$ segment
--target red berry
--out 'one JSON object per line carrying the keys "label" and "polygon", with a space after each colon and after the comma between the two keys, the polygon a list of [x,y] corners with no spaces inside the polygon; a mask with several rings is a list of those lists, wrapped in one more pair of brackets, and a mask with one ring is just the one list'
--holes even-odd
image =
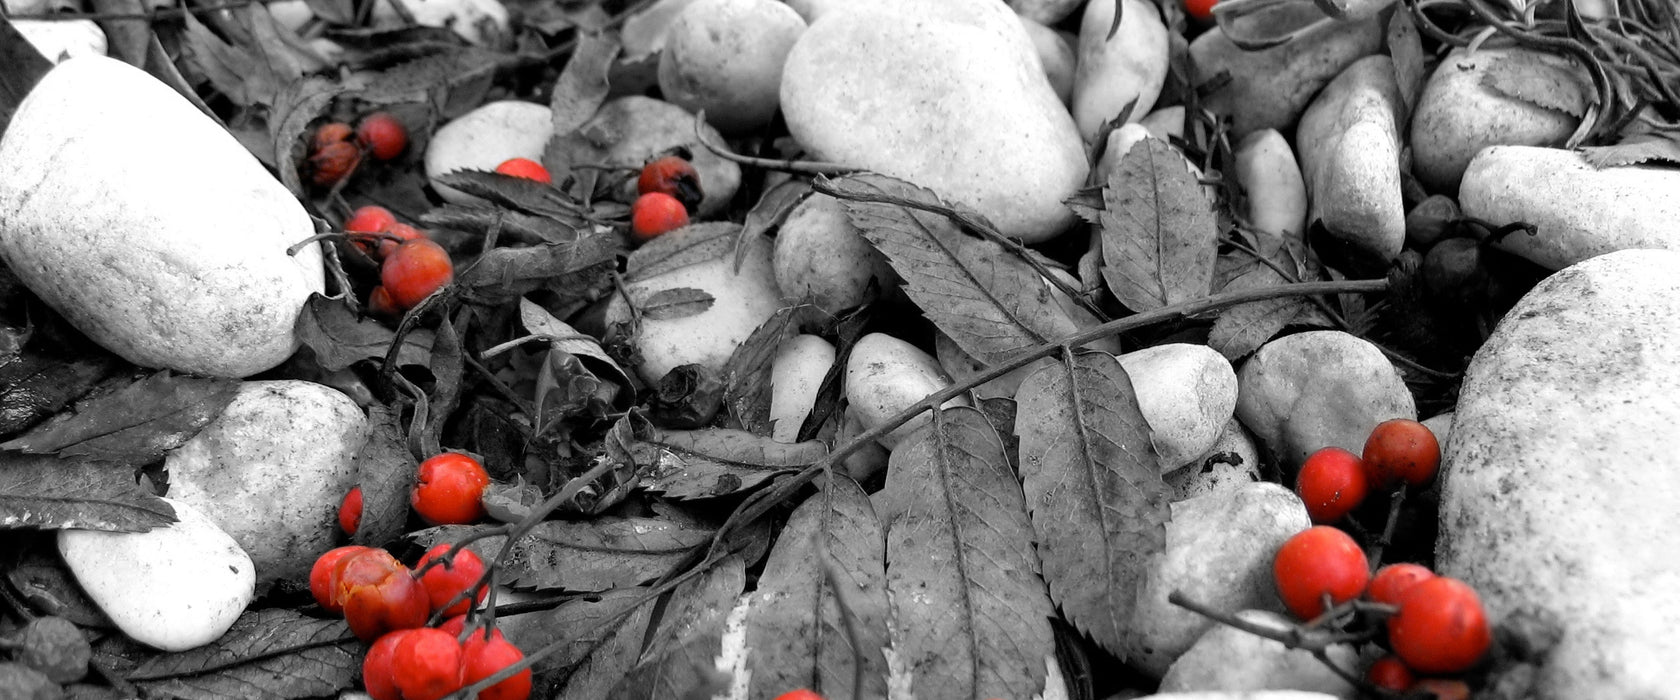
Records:
{"label": "red berry", "polygon": [[430,613],[429,599],[424,588],[412,575],[411,571],[382,549],[369,549],[350,556],[342,562],[336,581],[336,601],[341,605],[352,632],[365,641],[373,641],[390,630],[422,627]]}
{"label": "red berry", "polygon": [[317,603],[330,612],[338,613],[343,610],[337,599],[337,587],[336,578],[345,559],[351,555],[366,551],[371,548],[358,545],[351,545],[330,550],[318,557],[310,572],[310,590]]}
{"label": "red berry", "polygon": [[[463,686],[478,682],[523,659],[524,655],[515,645],[496,635],[487,640],[481,635],[473,634],[462,644],[463,664]],[[527,700],[532,690],[532,672],[527,668],[479,692],[479,700]]]}
{"label": "red berry", "polygon": [[777,697],[776,700],[823,700],[822,696],[808,689],[801,688],[783,694]]}
{"label": "red berry", "polygon": [[1420,565],[1409,563],[1398,563],[1381,567],[1373,577],[1366,593],[1366,597],[1374,602],[1398,606],[1405,593],[1417,584],[1435,577],[1434,572]]}
{"label": "red berry", "polygon": [[349,124],[341,122],[328,122],[320,126],[314,134],[312,141],[312,151],[319,151],[332,143],[348,142],[354,134]]}
{"label": "red berry", "polygon": [[1408,691],[1415,692],[1426,692],[1431,694],[1438,700],[1469,700],[1471,696],[1470,688],[1465,682],[1454,679],[1425,678],[1417,681]]}
{"label": "red berry", "polygon": [[1423,673],[1455,673],[1468,669],[1481,659],[1491,643],[1491,631],[1485,611],[1474,589],[1464,582],[1446,576],[1438,576],[1411,586],[1401,599],[1399,612],[1387,620],[1390,646],[1409,667]]}
{"label": "red berry", "polygon": [[381,283],[398,309],[406,310],[417,305],[429,295],[453,281],[453,266],[447,252],[435,242],[425,238],[421,238],[398,245],[383,261],[381,269]]}
{"label": "red berry", "polygon": [[375,205],[368,205],[356,209],[344,224],[344,229],[349,232],[358,233],[379,233],[387,230],[397,222],[394,215],[386,208]]}
{"label": "red berry", "polygon": [[688,225],[688,214],[682,203],[672,196],[656,192],[640,195],[631,208],[633,237],[644,242],[672,230]]}
{"label": "red berry", "polygon": [[312,171],[312,182],[318,186],[331,186],[349,175],[360,161],[360,152],[355,146],[347,142],[334,142],[316,150],[310,158],[310,164]]}
{"label": "red berry", "polygon": [[396,646],[415,629],[404,629],[390,632],[382,636],[371,646],[363,661],[363,683],[367,694],[375,700],[405,700],[396,686],[392,666]]}
{"label": "red berry", "polygon": [[1394,419],[1378,424],[1368,437],[1363,449],[1363,456],[1369,482],[1376,487],[1385,488],[1401,481],[1416,487],[1426,485],[1438,470],[1441,457],[1439,443],[1428,427],[1417,421],[1405,419]]}
{"label": "red berry", "polygon": [[[447,618],[439,624],[438,628],[447,632],[459,639],[466,630],[467,615],[457,615],[452,617]],[[503,634],[500,630],[492,629],[490,635],[495,638],[503,638]],[[484,634],[482,628],[475,628],[474,635],[480,635]]]}
{"label": "red berry", "polygon": [[464,454],[450,452],[434,456],[419,464],[418,482],[411,495],[413,508],[425,522],[432,525],[453,524],[471,524],[485,515],[481,497],[490,480],[486,470],[476,459]]}
{"label": "red berry", "polygon": [[434,612],[441,610],[444,616],[461,616],[485,596],[486,590],[480,589],[474,597],[463,598],[447,608],[442,607],[462,592],[472,588],[484,574],[485,567],[480,557],[470,549],[462,549],[453,556],[452,561],[439,563],[428,568],[428,563],[442,558],[451,548],[452,544],[442,543],[430,548],[416,564],[416,571],[424,569],[420,579],[427,591]]}
{"label": "red berry", "polygon": [[1213,10],[1218,0],[1184,0],[1185,9],[1188,15],[1199,22],[1207,23],[1213,21]]}
{"label": "red berry", "polygon": [[400,155],[407,145],[408,137],[405,126],[389,112],[374,112],[364,117],[357,127],[356,132],[357,139],[377,160],[390,160]]}
{"label": "red berry", "polygon": [[362,491],[359,486],[352,488],[346,495],[341,504],[338,515],[339,525],[346,535],[353,536],[358,528],[362,517],[363,507],[363,498]]}
{"label": "red berry", "polygon": [[513,158],[503,162],[495,168],[495,172],[506,175],[536,181],[545,184],[552,184],[552,179],[550,173],[544,166],[533,160],[522,158]]}
{"label": "red berry", "polygon": [[1368,562],[1363,551],[1353,539],[1339,529],[1320,525],[1294,535],[1279,548],[1273,563],[1274,577],[1278,592],[1286,607],[1300,619],[1309,620],[1325,612],[1323,597],[1327,594],[1334,605],[1359,597],[1369,579]]}
{"label": "red berry", "polygon": [[462,657],[462,646],[453,636],[434,628],[420,628],[403,637],[397,644],[393,652],[391,666],[395,685],[405,700],[438,700],[464,687]]}
{"label": "red berry", "polygon": [[377,254],[381,260],[388,257],[402,244],[414,240],[429,239],[428,235],[422,230],[408,224],[394,223],[386,229],[378,239]]}
{"label": "red berry", "polygon": [[397,307],[387,290],[382,285],[373,287],[369,295],[368,302],[369,313],[379,316],[394,318],[402,315],[403,310]]}
{"label": "red berry", "polygon": [[1415,681],[1414,676],[1409,668],[1397,656],[1388,655],[1380,658],[1369,667],[1366,674],[1366,680],[1372,684],[1380,688],[1397,692],[1403,692],[1411,688]]}
{"label": "red berry", "polygon": [[703,196],[698,174],[689,161],[677,156],[666,156],[648,162],[640,172],[637,183],[639,195],[657,192],[673,197],[683,204],[686,212],[692,213],[696,210]]}
{"label": "red berry", "polygon": [[1364,468],[1359,457],[1346,450],[1336,447],[1327,447],[1314,452],[1304,463],[1297,477],[1296,491],[1305,504],[1311,520],[1318,524],[1330,523],[1340,519],[1360,505],[1367,493],[1367,483]]}

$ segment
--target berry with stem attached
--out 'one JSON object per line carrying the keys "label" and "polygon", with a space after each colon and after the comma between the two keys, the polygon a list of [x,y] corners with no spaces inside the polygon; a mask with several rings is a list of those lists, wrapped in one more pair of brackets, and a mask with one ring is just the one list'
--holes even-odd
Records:
{"label": "berry with stem attached", "polygon": [[1381,423],[1372,430],[1363,448],[1363,457],[1368,479],[1373,485],[1383,489],[1401,481],[1413,487],[1423,487],[1436,475],[1441,459],[1439,443],[1430,429],[1418,421],[1406,419],[1393,419]]}
{"label": "berry with stem attached", "polygon": [[1297,476],[1296,491],[1304,503],[1312,522],[1319,524],[1330,523],[1340,519],[1359,506],[1367,494],[1367,482],[1364,467],[1359,457],[1339,447],[1327,447],[1317,451],[1308,457]]}
{"label": "berry with stem attached", "polygon": [[487,472],[477,460],[466,454],[449,452],[434,456],[419,464],[418,482],[411,495],[411,501],[416,513],[430,525],[456,524],[470,524],[483,517],[485,513],[482,502],[482,495],[490,480]]}
{"label": "berry with stem attached", "polygon": [[1474,589],[1466,583],[1450,577],[1438,576],[1410,587],[1401,599],[1399,612],[1389,618],[1387,624],[1390,645],[1407,666],[1421,673],[1455,673],[1466,670],[1479,661],[1491,644],[1492,636],[1486,613]]}
{"label": "berry with stem attached", "polygon": [[448,254],[441,246],[427,238],[418,238],[399,245],[384,260],[381,267],[381,283],[391,300],[398,309],[406,310],[417,305],[428,296],[453,281],[453,266]]}
{"label": "berry with stem attached", "polygon": [[1362,549],[1350,536],[1336,528],[1319,525],[1294,535],[1280,547],[1274,559],[1273,570],[1277,590],[1286,607],[1300,619],[1311,620],[1325,612],[1324,598],[1328,596],[1332,604],[1339,604],[1359,596],[1369,581],[1368,561]]}
{"label": "berry with stem attached", "polygon": [[405,700],[439,700],[463,687],[463,647],[452,635],[434,628],[420,628],[403,637],[396,645],[392,653],[391,666],[394,684]]}
{"label": "berry with stem attached", "polygon": [[[498,635],[492,635],[488,640],[481,634],[472,634],[462,644],[462,675],[463,687],[485,679],[524,658],[523,653],[514,645]],[[532,671],[527,668],[479,692],[479,700],[527,700],[532,690]]]}
{"label": "berry with stem attached", "polygon": [[407,128],[394,115],[382,111],[369,114],[363,118],[356,128],[357,141],[375,158],[382,161],[394,159],[404,151],[408,142]]}
{"label": "berry with stem attached", "polygon": [[427,591],[434,612],[441,611],[444,616],[463,616],[472,606],[484,598],[486,591],[480,588],[474,596],[465,597],[444,608],[461,593],[475,586],[484,573],[485,566],[481,558],[470,549],[462,548],[448,560],[443,559],[453,545],[441,542],[428,550],[416,564],[416,571],[422,571],[420,578]]}

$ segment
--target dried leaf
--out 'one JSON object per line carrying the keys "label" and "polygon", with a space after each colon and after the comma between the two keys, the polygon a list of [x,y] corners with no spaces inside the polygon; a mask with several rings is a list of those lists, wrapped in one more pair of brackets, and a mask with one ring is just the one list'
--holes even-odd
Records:
{"label": "dried leaf", "polygon": [[362,645],[350,635],[345,621],[310,618],[287,609],[265,609],[245,612],[221,638],[203,647],[150,659],[127,676],[153,696],[176,697],[186,700],[222,700],[226,698],[251,698],[255,700],[285,700],[332,695],[351,687],[360,673]]}
{"label": "dried leaf", "polygon": [[892,514],[887,525],[887,582],[894,623],[893,647],[900,661],[916,671],[912,691],[918,700],[972,700],[976,698],[1031,698],[1042,691],[1054,645],[1049,620],[1054,612],[1038,574],[1032,529],[1019,483],[1009,469],[1000,439],[982,414],[972,408],[939,410],[928,427],[917,431],[892,452],[879,510]]}
{"label": "dried leaf", "polygon": [[826,444],[815,441],[787,444],[742,431],[716,428],[690,431],[663,430],[651,427],[630,446],[630,453],[643,477],[642,487],[674,499],[709,498],[728,495],[755,488],[776,474],[801,469],[814,463],[827,454]]}
{"label": "dried leaf", "polygon": [[[628,673],[608,697],[614,700],[668,700],[695,696],[694,689],[702,687],[728,689],[729,677],[720,677],[716,662],[721,650],[724,622],[746,585],[745,562],[737,555],[719,561],[698,578],[679,586],[673,593],[653,634],[643,661]],[[699,693],[698,698],[710,699],[714,693]]]}
{"label": "dried leaf", "polygon": [[53,66],[5,17],[0,17],[0,64],[8,68],[0,72],[0,133],[3,133],[17,107],[32,88]]}
{"label": "dried leaf", "polygon": [[1671,166],[1680,166],[1680,139],[1668,136],[1652,134],[1636,137],[1612,146],[1588,147],[1580,150],[1588,165],[1600,169],[1604,168],[1648,164],[1661,164]]}
{"label": "dried leaf", "polygon": [[[897,205],[844,200],[848,218],[887,259],[904,281],[902,288],[930,319],[968,354],[988,364],[1003,362],[1018,351],[1053,340],[1075,326],[1052,296],[1042,277],[1029,265],[994,242],[964,235],[948,217]],[[934,193],[905,182],[873,173],[840,178],[831,183],[837,191],[862,195],[887,195],[939,205]]]}
{"label": "dried leaf", "polygon": [[384,405],[375,405],[368,410],[369,438],[355,457],[353,463],[363,498],[362,519],[352,538],[357,545],[380,546],[403,535],[410,504],[410,493],[415,483],[417,466],[414,456],[407,450],[404,432],[397,413]]}
{"label": "dried leaf", "polygon": [[163,369],[122,387],[81,400],[72,413],[63,414],[15,439],[0,444],[0,448],[39,454],[54,453],[143,466],[162,457],[165,452],[180,446],[221,413],[234,396],[240,383],[236,380],[177,375]]}
{"label": "dried leaf", "polygon": [[452,46],[445,50],[394,65],[383,71],[356,75],[344,83],[347,89],[356,90],[358,98],[374,104],[390,104],[416,102],[429,104],[443,119],[451,119],[482,105],[498,68],[509,56],[481,48]]}
{"label": "dried leaf", "polygon": [[578,227],[547,216],[535,215],[494,207],[447,204],[427,210],[420,218],[421,223],[431,227],[451,229],[486,236],[493,230],[504,236],[526,243],[566,243],[577,239],[580,235]]}
{"label": "dried leaf", "polygon": [[1218,228],[1209,196],[1190,171],[1184,157],[1164,141],[1148,136],[1128,151],[1104,188],[1105,209],[1102,218],[1103,275],[1116,299],[1131,310],[1141,312],[1206,296],[1209,292],[1217,253]]}
{"label": "dried leaf", "polygon": [[[854,481],[836,475],[828,487],[804,501],[791,515],[770,553],[747,616],[748,663],[751,670],[751,700],[768,700],[791,688],[808,688],[826,697],[853,698],[854,672],[859,661],[864,665],[862,698],[886,697],[886,662],[881,650],[888,646],[884,529],[867,495]],[[858,640],[855,650],[845,627],[850,623]]]}
{"label": "dried leaf", "polygon": [[295,196],[305,197],[306,191],[296,165],[303,160],[308,147],[305,136],[310,130],[310,123],[325,113],[332,102],[343,90],[334,83],[315,76],[290,82],[277,96],[269,117],[269,135],[281,181]]}
{"label": "dried leaf", "polygon": [[783,307],[756,328],[753,332],[732,354],[724,368],[726,387],[724,400],[733,416],[749,432],[760,435],[770,435],[773,428],[769,419],[771,384],[771,369],[782,342],[798,330],[796,314],[798,307]]}
{"label": "dried leaf", "polygon": [[[382,361],[395,337],[393,329],[371,318],[357,317],[343,301],[315,294],[306,301],[296,324],[296,333],[301,343],[311,349],[322,368],[329,371],[338,371],[364,360]],[[396,357],[397,364],[423,366],[429,363],[434,337],[432,330],[418,329],[406,334]]]}
{"label": "dried leaf", "polygon": [[496,205],[521,212],[548,217],[577,231],[587,230],[589,226],[583,206],[552,186],[528,179],[494,172],[477,170],[457,170],[438,176],[438,181],[445,185],[487,200]]}
{"label": "dried leaf", "polygon": [[63,460],[47,455],[27,455],[9,451],[0,453],[0,529],[28,528],[43,529],[81,529],[117,532],[141,532],[176,522],[174,510],[169,504],[139,485],[131,466],[84,460]]}
{"label": "dried leaf", "polygon": [[354,23],[355,13],[354,3],[350,0],[305,0],[306,4],[316,17],[331,24],[342,25],[348,25]]}
{"label": "dried leaf", "polygon": [[1169,499],[1151,443],[1151,431],[1138,405],[1129,377],[1113,354],[1082,351],[1032,373],[1017,391],[1021,478],[1050,594],[1070,622],[1115,656],[1125,658],[1121,639],[1132,616],[1151,556],[1165,550]]}
{"label": "dried leaf", "polygon": [[615,34],[598,32],[582,32],[578,38],[578,44],[554,85],[550,102],[554,135],[563,136],[576,130],[593,117],[605,100],[610,90],[608,76],[613,63],[623,48]]}
{"label": "dried leaf", "polygon": [[1596,100],[1583,76],[1578,71],[1556,64],[1556,60],[1534,52],[1510,52],[1496,57],[1484,57],[1489,63],[1481,80],[1482,86],[1500,95],[1580,119]]}
{"label": "dried leaf", "polygon": [[[1284,297],[1275,299],[1245,303],[1231,307],[1220,313],[1209,333],[1208,345],[1233,362],[1252,353],[1280,332],[1310,305],[1303,297]],[[1229,292],[1285,285],[1287,281],[1275,270],[1257,261],[1226,284],[1222,291]]]}
{"label": "dried leaf", "polygon": [[539,662],[539,671],[551,663],[553,668],[572,669],[560,690],[552,696],[557,700],[598,700],[605,697],[620,680],[627,675],[640,656],[654,606],[652,600],[639,605],[647,591],[640,588],[623,588],[603,592],[599,601],[576,600],[566,603],[545,616],[538,628],[557,631],[567,636],[569,643],[552,657],[553,662]]}
{"label": "dried leaf", "polygon": [[454,284],[469,302],[491,305],[501,304],[540,289],[550,289],[563,299],[572,296],[590,296],[605,285],[622,244],[615,233],[582,236],[575,242],[519,248],[496,248],[486,253],[457,276]]}
{"label": "dried leaf", "polygon": [[611,370],[614,379],[628,386],[627,375],[602,348],[598,340],[577,330],[554,316],[541,306],[526,299],[520,299],[520,315],[522,323],[526,330],[547,340],[552,348],[574,355],[595,360]]}
{"label": "dried leaf", "polygon": [[243,106],[272,105],[285,85],[301,76],[301,71],[294,74],[280,74],[274,65],[253,55],[248,49],[225,42],[195,17],[193,13],[185,13],[181,16],[186,30],[182,37],[182,46],[186,59],[208,78],[215,88],[236,104]]}
{"label": "dried leaf", "polygon": [[[104,19],[96,22],[105,36],[107,48],[106,55],[137,67],[143,66],[146,61],[150,41],[153,35],[151,23],[119,19]],[[94,12],[101,15],[112,14],[127,15],[144,13],[151,8],[140,0],[94,0],[90,3]],[[80,9],[78,5],[71,5],[68,9]]]}
{"label": "dried leaf", "polygon": [[62,347],[31,348],[0,364],[0,436],[10,436],[33,426],[57,413],[72,401],[86,394],[109,375],[118,364],[114,356],[104,353],[65,357]]}
{"label": "dried leaf", "polygon": [[1423,88],[1428,72],[1420,36],[1409,12],[1394,12],[1389,20],[1386,35],[1386,44],[1391,57],[1397,84],[1404,107],[1403,114],[1411,115]]}
{"label": "dried leaf", "polygon": [[[622,517],[606,516],[587,521],[545,521],[516,543],[508,560],[505,581],[514,587],[592,592],[643,584],[661,575],[696,548],[709,544],[714,531],[698,524],[651,517]],[[423,546],[455,541],[477,529],[465,526],[445,526],[418,531],[412,536]],[[506,537],[498,536],[477,540],[468,546],[489,562],[503,546]]]}
{"label": "dried leaf", "polygon": [[746,215],[743,224],[743,234],[738,237],[733,255],[733,263],[737,271],[744,262],[749,248],[747,243],[781,225],[796,206],[803,201],[811,191],[809,182],[802,179],[788,179],[764,192],[757,203]]}
{"label": "dried leaf", "polygon": [[743,230],[741,225],[727,222],[707,222],[686,227],[681,236],[658,236],[632,253],[627,260],[624,281],[630,283],[651,279],[683,267],[717,259],[730,253]]}

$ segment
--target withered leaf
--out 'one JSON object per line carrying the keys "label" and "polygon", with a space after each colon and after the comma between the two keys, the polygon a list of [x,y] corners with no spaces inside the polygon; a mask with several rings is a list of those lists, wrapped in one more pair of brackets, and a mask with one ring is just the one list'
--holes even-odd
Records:
{"label": "withered leaf", "polygon": [[132,466],[77,459],[61,459],[48,455],[29,455],[7,451],[0,453],[0,529],[26,528],[47,529],[82,529],[118,532],[141,532],[177,522],[173,507],[138,484]]}
{"label": "withered leaf", "polygon": [[[306,301],[295,327],[300,341],[314,352],[318,363],[328,371],[342,370],[359,361],[368,360],[382,361],[395,337],[393,329],[371,318],[359,317],[342,301],[315,294]],[[417,329],[405,334],[396,359],[398,365],[428,365],[435,334],[430,329]]]}
{"label": "withered leaf", "polygon": [[1217,250],[1218,227],[1211,200],[1183,157],[1164,141],[1149,136],[1130,148],[1104,188],[1105,210],[1101,217],[1103,276],[1115,298],[1132,311],[1145,311],[1206,296],[1210,291]]}
{"label": "withered leaf", "polygon": [[[1284,297],[1274,299],[1245,303],[1228,308],[1220,313],[1209,333],[1208,345],[1233,362],[1252,353],[1280,332],[1305,311],[1310,304],[1303,297]],[[1285,285],[1287,281],[1275,270],[1257,261],[1235,276],[1221,291],[1229,292]]]}
{"label": "withered leaf", "polygon": [[104,353],[65,357],[61,348],[27,348],[19,354],[0,362],[0,437],[10,436],[31,427],[55,414],[74,400],[86,394],[118,366],[115,356]]}
{"label": "withered leaf", "polygon": [[269,133],[281,182],[295,195],[301,197],[307,192],[296,167],[304,158],[307,147],[305,136],[312,121],[326,112],[335,97],[342,92],[342,88],[330,81],[313,76],[289,82],[277,96],[269,116]]}
{"label": "withered leaf", "polygon": [[454,283],[470,303],[501,304],[542,288],[551,289],[563,297],[570,295],[586,296],[606,284],[616,255],[622,246],[616,234],[607,233],[583,236],[573,242],[518,248],[496,248],[485,254],[459,274]]}
{"label": "withered leaf", "polygon": [[499,207],[471,206],[446,204],[430,209],[420,216],[420,221],[425,225],[485,235],[494,230],[500,234],[525,243],[565,243],[578,238],[578,228],[550,217],[507,210]]}
{"label": "withered leaf", "polygon": [[357,545],[378,546],[397,538],[403,533],[409,509],[410,493],[417,477],[415,457],[407,450],[405,435],[396,412],[384,405],[375,405],[368,410],[369,439],[355,457],[353,462],[363,497],[363,514],[358,527],[352,538]]}
{"label": "withered leaf", "polygon": [[245,612],[221,638],[211,644],[187,651],[158,656],[140,665],[127,677],[148,691],[148,695],[178,697],[187,700],[220,700],[233,697],[275,700],[328,696],[352,686],[361,670],[361,644],[350,634],[345,621],[315,619],[287,609],[265,609]]}
{"label": "withered leaf", "polygon": [[553,134],[563,136],[574,131],[593,117],[611,90],[607,75],[623,47],[615,34],[601,32],[580,32],[578,44],[554,85],[550,101]]}
{"label": "withered leaf", "polygon": [[660,236],[638,248],[628,257],[624,279],[628,283],[651,279],[683,267],[720,258],[730,253],[743,230],[741,225],[728,222],[706,222],[685,227],[681,236]]}
{"label": "withered leaf", "polygon": [[652,320],[675,320],[700,314],[711,308],[716,300],[712,295],[700,289],[685,287],[677,287],[658,291],[651,295],[640,305],[639,310],[645,318]]}
{"label": "withered leaf", "polygon": [[221,414],[240,386],[237,380],[178,375],[163,369],[109,392],[100,393],[77,402],[73,411],[59,416],[6,443],[0,443],[0,448],[39,454],[54,453],[138,465],[151,463],[185,442]]}
{"label": "withered leaf", "polygon": [[1680,140],[1667,136],[1652,134],[1629,139],[1615,145],[1583,148],[1581,152],[1586,161],[1595,168],[1601,168],[1648,164],[1657,165],[1680,166]]}
{"label": "withered leaf", "polygon": [[[640,585],[661,575],[696,548],[708,545],[714,530],[696,523],[674,521],[666,518],[605,516],[586,521],[544,521],[515,544],[508,560],[505,581],[516,588],[555,589],[593,593],[618,587]],[[476,530],[468,526],[443,526],[414,532],[412,536],[423,546],[455,541]],[[468,546],[488,562],[493,560],[507,539],[501,535],[476,541]]]}
{"label": "withered leaf", "polygon": [[1418,30],[1409,12],[1396,12],[1389,19],[1386,35],[1386,43],[1391,57],[1396,81],[1404,107],[1404,114],[1411,115],[1429,75]]}
{"label": "withered leaf", "polygon": [[[609,696],[614,700],[665,700],[694,697],[700,700],[713,697],[716,690],[727,690],[731,676],[717,671],[717,659],[721,652],[725,620],[746,587],[745,563],[738,554],[719,561],[699,577],[675,588],[656,626],[642,661],[620,681]],[[696,688],[713,688],[714,692],[695,694]]]}
{"label": "withered leaf", "polygon": [[643,475],[643,488],[676,499],[710,498],[727,495],[755,488],[776,474],[801,469],[821,459],[827,452],[826,445],[818,441],[784,444],[767,437],[736,430],[714,428],[689,431],[679,431],[650,428],[631,445],[631,455]]}
{"label": "withered leaf", "polygon": [[346,88],[357,90],[357,98],[376,104],[423,102],[431,105],[445,119],[454,118],[482,104],[495,75],[495,67],[507,57],[499,53],[476,47],[449,47],[449,49],[411,59],[378,72],[356,75],[345,82]]}
{"label": "withered leaf", "polygon": [[604,350],[597,339],[581,332],[557,318],[538,304],[522,298],[520,302],[520,315],[523,326],[532,334],[544,337],[552,348],[599,363],[599,368],[607,370],[609,378],[624,386],[629,386],[630,382],[626,373]]}
{"label": "withered leaf", "polygon": [[895,650],[903,663],[917,670],[911,690],[919,700],[971,700],[975,698],[1030,698],[1042,692],[1054,645],[1049,619],[1054,613],[1038,571],[1032,529],[1019,483],[1011,472],[999,437],[981,413],[968,407],[938,411],[930,425],[916,432],[892,452],[879,508],[889,515],[887,525],[887,582],[892,608]]}
{"label": "withered leaf", "polygon": [[804,200],[811,190],[809,182],[802,179],[788,179],[765,191],[753,208],[748,211],[743,223],[743,234],[738,237],[733,255],[733,263],[737,270],[745,260],[749,247],[747,243],[757,237],[767,234],[772,229],[781,225],[794,208]]}
{"label": "withered leaf", "polygon": [[773,428],[769,420],[771,379],[771,370],[776,356],[785,340],[798,330],[796,315],[797,307],[782,307],[758,327],[733,353],[723,369],[726,386],[724,401],[734,417],[747,431],[760,435],[771,435]]}
{"label": "withered leaf", "polygon": [[1523,51],[1509,53],[1495,57],[1486,55],[1482,60],[1490,61],[1481,80],[1481,85],[1498,94],[1542,108],[1578,118],[1597,100],[1583,71],[1561,65],[1559,59],[1533,52]]}
{"label": "withered leaf", "polygon": [[[859,661],[864,666],[862,698],[886,697],[887,666],[882,650],[888,647],[884,530],[867,495],[854,481],[837,475],[827,488],[805,500],[790,517],[770,552],[747,615],[748,664],[751,670],[751,700],[770,700],[789,688],[806,687],[826,697],[847,698],[854,697],[854,672]],[[846,630],[848,621],[858,639],[855,650]]]}
{"label": "withered leaf", "polygon": [[540,616],[540,620],[530,623],[533,629],[555,635],[549,642],[563,638],[568,641],[552,657],[537,664],[536,669],[539,673],[549,669],[571,669],[559,691],[551,695],[557,700],[597,700],[604,697],[630,670],[639,658],[656,599],[645,599],[648,588],[621,588],[603,592],[598,600],[574,600]]}
{"label": "withered leaf", "polygon": [[1023,382],[1016,395],[1021,477],[1050,594],[1068,620],[1111,653],[1124,658],[1121,639],[1129,623],[1151,556],[1165,549],[1169,501],[1152,446],[1150,428],[1141,412],[1129,378],[1114,355],[1097,352],[1079,352],[1037,370]]}
{"label": "withered leaf", "polygon": [[485,199],[497,205],[522,212],[551,218],[578,231],[587,230],[588,226],[582,205],[568,198],[565,194],[551,186],[531,180],[499,173],[475,170],[459,170],[442,175],[438,179],[442,184]]}

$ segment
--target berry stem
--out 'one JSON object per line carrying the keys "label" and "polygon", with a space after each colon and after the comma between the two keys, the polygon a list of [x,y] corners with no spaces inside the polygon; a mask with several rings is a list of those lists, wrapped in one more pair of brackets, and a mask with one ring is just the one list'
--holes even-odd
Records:
{"label": "berry stem", "polygon": [[1401,511],[1408,494],[1409,484],[1402,482],[1391,498],[1390,506],[1382,533],[1374,542],[1368,557],[1372,573],[1381,567],[1385,549],[1392,541]]}

